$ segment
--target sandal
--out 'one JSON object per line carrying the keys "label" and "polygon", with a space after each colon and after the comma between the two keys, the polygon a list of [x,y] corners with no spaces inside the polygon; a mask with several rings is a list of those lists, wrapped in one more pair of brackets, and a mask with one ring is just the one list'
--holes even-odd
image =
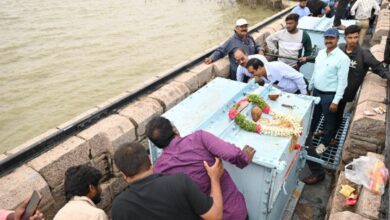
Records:
{"label": "sandal", "polygon": [[318,155],[320,155],[324,153],[327,149],[327,147],[323,144],[319,144],[316,148],[315,150]]}

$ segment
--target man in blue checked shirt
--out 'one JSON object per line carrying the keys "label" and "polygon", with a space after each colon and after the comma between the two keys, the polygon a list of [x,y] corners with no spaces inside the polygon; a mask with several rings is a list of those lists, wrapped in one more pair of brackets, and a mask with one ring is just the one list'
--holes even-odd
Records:
{"label": "man in blue checked shirt", "polygon": [[[344,91],[348,83],[348,73],[350,64],[350,60],[346,54],[337,46],[339,38],[339,34],[338,30],[334,28],[329,28],[324,35],[326,48],[320,51],[319,52],[316,58],[313,74],[309,86],[309,90],[312,91],[312,95],[322,98],[321,99],[320,103],[315,106],[314,113],[310,130],[311,134],[314,132],[322,114],[324,114],[325,124],[325,132],[320,144],[317,146],[313,146],[309,143],[308,155],[317,156],[325,152],[331,141],[337,133],[340,118],[338,116],[338,110],[344,109],[344,106],[339,106],[339,102],[343,97]],[[325,173],[321,165],[310,161],[307,161],[312,174],[303,180],[306,184],[310,185],[315,184],[321,181],[325,178]],[[345,102],[341,102],[340,105],[345,105]]]}

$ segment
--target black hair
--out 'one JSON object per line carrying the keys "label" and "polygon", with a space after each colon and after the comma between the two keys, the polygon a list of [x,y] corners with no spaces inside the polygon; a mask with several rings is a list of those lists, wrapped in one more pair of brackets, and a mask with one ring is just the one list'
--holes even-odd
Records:
{"label": "black hair", "polygon": [[346,36],[350,34],[357,33],[361,32],[360,31],[360,27],[356,25],[351,25],[349,26],[345,29],[344,34]]}
{"label": "black hair", "polygon": [[292,13],[288,15],[285,19],[285,21],[292,20],[296,21],[297,23],[299,19],[299,15],[295,13]]}
{"label": "black hair", "polygon": [[249,59],[249,61],[247,63],[246,68],[250,68],[248,67],[252,66],[254,70],[258,70],[259,67],[263,67],[264,65],[264,63],[260,60],[256,58],[251,58],[253,59]]}
{"label": "black hair", "polygon": [[247,55],[248,55],[246,51],[244,49],[237,47],[235,48],[234,48],[233,52],[234,50],[233,54],[235,54],[235,52],[240,51],[244,54]]}
{"label": "black hair", "polygon": [[147,170],[151,167],[151,163],[147,152],[143,145],[137,142],[129,143],[123,145],[118,148],[114,154],[114,160],[115,164],[120,171],[126,176],[131,177],[143,171]]}
{"label": "black hair", "polygon": [[100,179],[102,178],[102,173],[97,169],[93,167],[86,165],[77,165],[79,166],[74,166],[67,169],[65,173],[64,188],[66,200],[68,201],[74,196],[85,196],[89,193],[90,189],[90,185],[98,187]]}
{"label": "black hair", "polygon": [[163,117],[159,116],[157,117],[152,119],[146,126],[146,135],[150,140],[152,142],[159,148],[163,148],[167,146],[168,146],[171,141],[175,136],[175,134],[173,130],[173,127],[170,121]]}

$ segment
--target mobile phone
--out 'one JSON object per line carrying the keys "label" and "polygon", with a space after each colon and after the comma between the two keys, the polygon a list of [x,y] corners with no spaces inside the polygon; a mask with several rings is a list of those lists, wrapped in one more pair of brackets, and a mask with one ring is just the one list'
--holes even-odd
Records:
{"label": "mobile phone", "polygon": [[27,206],[24,213],[23,214],[21,220],[27,220],[33,215],[37,208],[42,197],[41,196],[36,190],[34,190]]}

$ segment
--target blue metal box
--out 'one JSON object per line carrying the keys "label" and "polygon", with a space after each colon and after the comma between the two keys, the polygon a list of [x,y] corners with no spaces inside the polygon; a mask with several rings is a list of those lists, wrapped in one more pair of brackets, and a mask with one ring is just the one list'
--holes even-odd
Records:
{"label": "blue metal box", "polygon": [[[242,170],[224,161],[225,169],[229,172],[238,188],[244,195],[251,220],[277,220],[282,219],[291,214],[303,185],[298,178],[299,173],[305,162],[306,151],[292,148],[292,137],[278,137],[263,135],[242,130],[234,122],[228,118],[228,112],[232,105],[249,94],[256,94],[262,96],[266,102],[270,105],[272,110],[289,114],[299,118],[302,122],[303,128],[302,135],[298,138],[297,143],[303,146],[309,131],[315,99],[308,96],[283,93],[276,102],[269,100],[268,93],[275,89],[271,85],[262,88],[252,81],[248,84],[221,78],[217,78],[187,98],[167,112],[163,116],[171,120],[183,137],[197,130],[202,129],[212,133],[217,136],[242,148],[247,144],[255,148],[256,152],[252,163]],[[162,152],[149,141],[152,162],[156,160]],[[250,117],[251,105],[241,112]],[[282,104],[290,104],[292,108],[283,107]]]}

